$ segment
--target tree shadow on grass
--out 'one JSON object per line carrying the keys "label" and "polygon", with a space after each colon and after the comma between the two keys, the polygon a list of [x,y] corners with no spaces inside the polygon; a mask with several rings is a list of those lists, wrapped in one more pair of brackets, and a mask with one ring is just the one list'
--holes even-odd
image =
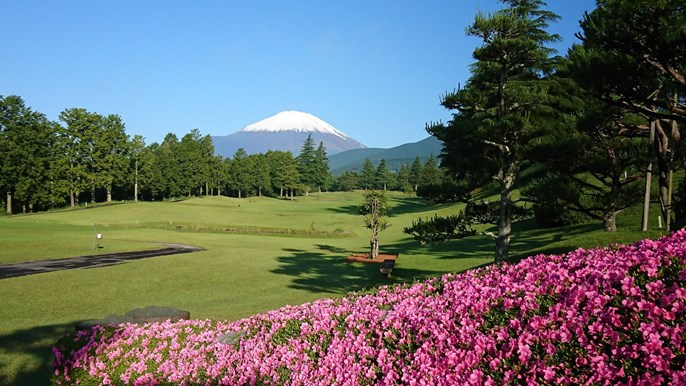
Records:
{"label": "tree shadow on grass", "polygon": [[433,204],[422,198],[416,197],[410,197],[396,198],[394,197],[391,201],[390,211],[389,216],[392,217],[407,214],[425,212],[432,210],[438,210],[455,205],[450,203]]}
{"label": "tree shadow on grass", "polygon": [[[389,216],[392,217],[405,214],[425,212],[432,210],[439,210],[454,205],[454,203],[433,204],[419,197],[389,197]],[[361,199],[359,205],[354,204],[327,208],[330,211],[341,214],[356,215],[354,216],[360,215],[360,205],[363,203]]]}
{"label": "tree shadow on grass", "polygon": [[511,253],[511,262],[517,262],[524,258],[538,254],[560,254],[567,253],[579,247],[571,244],[566,244],[565,241],[581,235],[590,233],[598,229],[598,224],[592,223],[580,224],[569,226],[562,228],[540,228],[534,219],[527,219],[516,224],[513,231],[513,237],[510,245]]}
{"label": "tree shadow on grass", "polygon": [[328,208],[326,210],[341,214],[354,215],[359,215],[360,213],[360,209],[359,205],[345,205],[341,206],[337,206]]}
{"label": "tree shadow on grass", "polygon": [[[0,334],[0,385],[50,385],[50,379],[52,374],[51,365],[53,358],[51,350],[52,345],[56,343],[61,336],[74,330],[74,326],[77,322],[71,323],[39,326],[18,330],[5,334]],[[15,363],[10,363],[11,359]]]}
{"label": "tree shadow on grass", "polygon": [[[577,248],[578,246],[564,242],[580,235],[592,232],[598,229],[598,225],[593,223],[581,224],[559,228],[541,228],[536,224],[534,219],[528,219],[514,224],[510,246],[510,262],[517,262],[524,258],[540,253],[551,254],[559,254],[568,252]],[[384,252],[396,254],[415,255],[432,255],[441,259],[488,258],[493,258],[495,251],[495,240],[488,236],[477,234],[477,235],[430,245],[422,245],[417,241],[409,237],[397,243],[383,245]],[[497,234],[497,228],[493,226],[486,230]]]}
{"label": "tree shadow on grass", "polygon": [[[378,286],[412,281],[416,278],[421,277],[435,276],[444,272],[404,268],[400,260],[393,270],[391,278],[388,278],[380,272],[380,264],[349,263],[345,260],[348,252],[339,254],[336,247],[321,245],[317,247],[322,252],[293,249],[283,249],[290,254],[276,258],[280,266],[271,271],[276,274],[292,276],[290,287],[296,289],[309,291],[315,293],[344,294],[353,291],[357,291]],[[335,250],[335,255],[330,255],[331,250]]]}

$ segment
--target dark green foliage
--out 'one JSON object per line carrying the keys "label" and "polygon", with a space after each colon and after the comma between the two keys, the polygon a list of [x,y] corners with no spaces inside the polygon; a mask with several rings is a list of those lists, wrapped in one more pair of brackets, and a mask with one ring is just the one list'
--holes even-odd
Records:
{"label": "dark green foliage", "polygon": [[381,160],[376,170],[375,177],[375,188],[379,189],[383,189],[385,191],[390,187],[393,180],[393,176],[389,170],[384,159]]}
{"label": "dark green foliage", "polygon": [[435,158],[432,154],[427,160],[423,166],[422,169],[421,177],[419,181],[419,185],[440,185],[442,181],[443,177],[443,173],[439,168]]}
{"label": "dark green foliage", "polygon": [[376,170],[372,162],[369,158],[366,158],[363,164],[362,170],[360,174],[359,184],[361,188],[367,189],[371,189],[375,186],[376,180]]}
{"label": "dark green foliage", "polygon": [[467,34],[481,39],[482,45],[474,49],[473,56],[476,62],[471,65],[471,76],[464,86],[444,96],[442,102],[443,107],[454,111],[452,120],[445,124],[440,123],[427,126],[427,131],[444,142],[440,163],[456,178],[466,180],[478,176],[489,175],[498,183],[500,192],[500,204],[495,260],[500,263],[508,258],[513,208],[514,204],[512,194],[518,182],[519,174],[527,159],[526,152],[529,144],[544,133],[556,129],[556,122],[564,118],[554,106],[559,104],[560,94],[554,92],[556,80],[550,76],[556,71],[558,58],[552,57],[555,50],[546,46],[560,40],[560,36],[546,32],[550,23],[560,18],[555,14],[543,9],[544,2],[537,0],[524,1],[506,0],[504,9],[488,14],[478,13],[474,21],[467,29]]}
{"label": "dark green foliage", "polygon": [[417,190],[417,196],[436,203],[443,203],[459,201],[467,201],[470,197],[468,185],[464,182],[460,182],[446,181],[440,184],[420,185]]}
{"label": "dark green foliage", "polygon": [[[9,209],[21,207],[29,210],[33,209],[40,210],[64,203],[60,190],[59,177],[55,172],[55,165],[59,152],[55,145],[58,125],[49,121],[43,114],[33,111],[25,105],[24,101],[19,96],[10,96],[4,97],[0,94],[0,189],[2,193],[2,200],[6,199],[6,193],[11,194],[13,204]],[[4,205],[2,210],[7,209]]]}
{"label": "dark green foliage", "polygon": [[[497,202],[488,202],[482,201],[480,202],[472,202],[468,203],[465,209],[465,215],[475,223],[484,224],[497,224],[499,217],[499,212],[500,208]],[[530,210],[521,206],[513,206],[512,211],[512,220],[516,222],[531,216]]]}
{"label": "dark green foliage", "polygon": [[300,176],[297,165],[297,161],[291,152],[275,151],[267,151],[266,156],[269,161],[270,169],[270,179],[273,186],[274,190],[279,192],[279,197],[283,197],[285,192],[287,196],[289,191],[292,192],[298,187],[300,180]]}
{"label": "dark green foliage", "polygon": [[549,174],[542,178],[534,180],[524,191],[528,198],[533,201],[532,210],[535,218],[538,224],[544,227],[558,227],[582,223],[587,221],[591,218],[582,212],[570,208],[570,203],[581,201],[581,187],[570,179],[566,179]]}
{"label": "dark green foliage", "polygon": [[677,189],[673,200],[672,207],[675,217],[675,228],[679,228],[686,227],[686,176],[680,183]]}
{"label": "dark green foliage", "polygon": [[421,218],[413,221],[411,226],[403,229],[403,232],[411,236],[423,245],[428,244],[444,242],[449,240],[462,238],[474,235],[477,232],[471,228],[472,222],[464,216],[464,212],[461,212],[457,215],[451,215],[446,217],[442,217],[435,215],[431,218],[425,220]]}
{"label": "dark green foliage", "polygon": [[552,202],[537,203],[532,205],[532,209],[534,217],[539,225],[543,227],[559,227],[583,223],[589,220],[589,217],[582,213],[571,210],[564,205],[564,203],[556,202],[551,200]]}
{"label": "dark green foliage", "polygon": [[370,245],[370,258],[375,259],[379,253],[379,233],[387,228],[389,225],[385,218],[388,215],[389,211],[386,194],[382,191],[368,191],[364,196],[364,201],[360,207],[360,214],[364,216],[364,222],[366,227],[371,230]]}
{"label": "dark green foliage", "polygon": [[331,185],[333,178],[329,166],[327,154],[323,142],[320,142],[319,146],[315,152],[314,159],[314,168],[315,176],[314,181],[319,190],[319,191],[328,189]]}
{"label": "dark green foliage", "polygon": [[409,173],[409,183],[413,186],[415,191],[417,191],[419,183],[420,183],[422,174],[422,164],[418,155],[414,160],[410,168]]}
{"label": "dark green foliage", "polygon": [[336,188],[341,191],[351,191],[359,186],[359,181],[360,177],[358,173],[354,171],[349,170],[344,172],[338,177],[337,181]]}
{"label": "dark green foliage", "polygon": [[302,146],[301,151],[297,158],[297,165],[300,176],[300,181],[306,192],[310,191],[316,186],[318,186],[317,169],[315,162],[315,156],[314,141],[310,133],[306,139]]}

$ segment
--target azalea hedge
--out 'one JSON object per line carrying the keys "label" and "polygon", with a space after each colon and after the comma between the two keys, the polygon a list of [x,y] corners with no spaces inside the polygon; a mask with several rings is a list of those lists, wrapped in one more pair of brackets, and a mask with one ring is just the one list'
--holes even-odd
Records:
{"label": "azalea hedge", "polygon": [[456,275],[447,275],[411,285],[382,287],[369,293],[354,293],[340,299],[325,299],[297,306],[290,306],[234,322],[203,320],[96,327],[63,338],[53,349],[55,354],[53,384],[214,385],[383,385],[620,384],[635,385],[686,384],[686,231],[682,230],[659,240],[644,240],[633,245],[591,250],[580,249],[564,255],[536,255],[514,265],[491,266]]}

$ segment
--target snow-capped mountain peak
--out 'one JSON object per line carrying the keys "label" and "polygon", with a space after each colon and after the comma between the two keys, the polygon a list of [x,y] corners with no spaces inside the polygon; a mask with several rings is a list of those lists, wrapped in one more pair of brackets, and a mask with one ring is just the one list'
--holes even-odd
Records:
{"label": "snow-capped mountain peak", "polygon": [[311,114],[298,111],[282,111],[270,117],[244,127],[241,131],[246,132],[283,132],[287,131],[300,132],[317,132],[334,135],[341,138],[348,138],[345,134],[338,130],[330,124]]}

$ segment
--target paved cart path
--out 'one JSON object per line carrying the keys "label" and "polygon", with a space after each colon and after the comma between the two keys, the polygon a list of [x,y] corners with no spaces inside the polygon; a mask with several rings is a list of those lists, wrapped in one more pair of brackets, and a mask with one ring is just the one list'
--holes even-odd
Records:
{"label": "paved cart path", "polygon": [[194,252],[204,250],[199,247],[176,244],[162,244],[167,247],[161,249],[127,252],[82,256],[70,258],[46,260],[0,265],[0,280],[15,277],[41,273],[55,271],[71,269],[104,267],[123,263],[127,260],[134,260],[159,256]]}

